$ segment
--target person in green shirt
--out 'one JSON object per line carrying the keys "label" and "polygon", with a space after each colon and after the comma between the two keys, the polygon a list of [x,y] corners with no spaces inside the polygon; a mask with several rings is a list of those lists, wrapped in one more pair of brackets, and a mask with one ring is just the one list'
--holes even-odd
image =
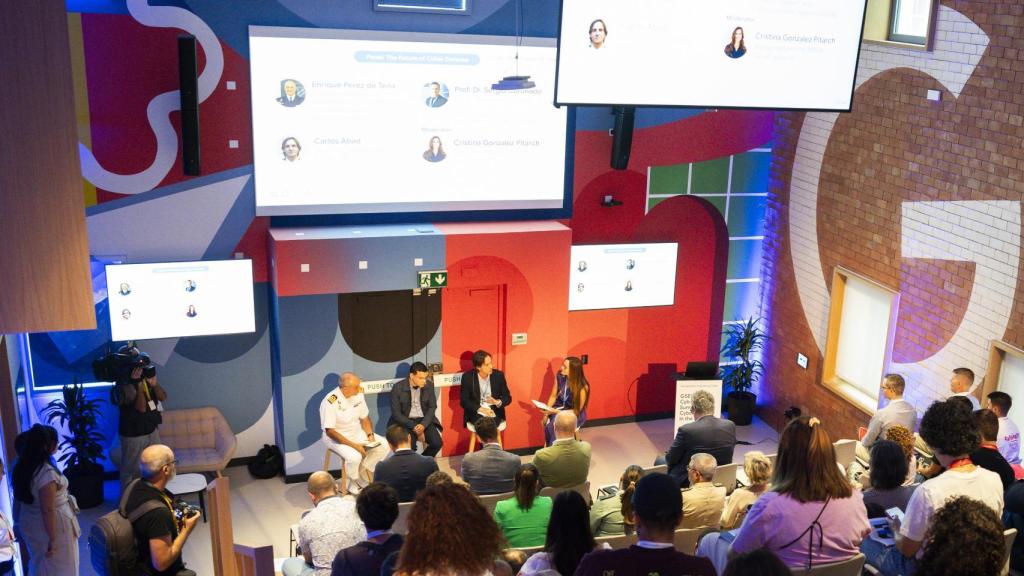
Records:
{"label": "person in green shirt", "polygon": [[504,534],[510,547],[521,548],[543,546],[552,508],[552,498],[545,496],[539,496],[539,472],[533,464],[522,464],[514,478],[514,497],[498,502],[494,511],[494,518]]}
{"label": "person in green shirt", "polygon": [[634,532],[631,516],[632,511],[631,500],[635,484],[643,476],[643,469],[637,465],[629,465],[620,477],[619,492],[614,496],[595,502],[590,511],[590,520],[591,528],[595,537],[630,534]]}

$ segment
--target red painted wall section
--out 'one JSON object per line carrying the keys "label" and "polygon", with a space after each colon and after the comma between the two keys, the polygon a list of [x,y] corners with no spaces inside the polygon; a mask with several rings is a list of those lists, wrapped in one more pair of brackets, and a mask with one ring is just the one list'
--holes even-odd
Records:
{"label": "red painted wall section", "polygon": [[[538,411],[529,402],[533,399],[546,399],[554,382],[554,374],[566,354],[568,339],[568,292],[571,231],[556,223],[544,223],[531,231],[515,231],[517,224],[495,225],[495,233],[489,233],[487,224],[438,224],[438,228],[446,237],[446,257],[450,289],[506,285],[504,340],[499,351],[489,351],[496,357],[497,367],[505,372],[513,399],[506,412],[508,427],[504,435],[504,444],[508,449],[543,445],[543,432]],[[458,389],[452,388],[445,407],[444,423],[454,423],[445,429],[444,446],[456,446],[452,453],[463,453],[468,445],[469,433],[461,427],[462,413],[458,400]],[[464,322],[473,319],[459,317],[460,310],[451,308],[447,300],[442,300],[442,360],[446,368],[458,366],[467,350],[465,346],[453,347],[454,337],[446,327],[449,321]],[[528,344],[511,347],[511,333],[528,333]]]}

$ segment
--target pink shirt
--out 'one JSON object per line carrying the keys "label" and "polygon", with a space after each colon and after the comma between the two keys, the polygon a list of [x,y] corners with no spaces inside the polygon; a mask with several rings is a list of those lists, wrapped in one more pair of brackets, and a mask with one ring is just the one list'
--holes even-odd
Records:
{"label": "pink shirt", "polygon": [[[802,503],[786,495],[770,491],[760,497],[751,507],[731,547],[738,554],[764,547],[774,552],[787,566],[801,567],[807,564],[810,541],[810,532],[803,535],[798,542],[783,549],[809,527],[822,510],[824,502]],[[859,553],[859,545],[870,529],[861,491],[854,489],[851,498],[830,500],[818,520],[822,531],[814,530],[813,564],[833,562],[847,559]],[[819,536],[823,536],[823,542],[819,550]]]}

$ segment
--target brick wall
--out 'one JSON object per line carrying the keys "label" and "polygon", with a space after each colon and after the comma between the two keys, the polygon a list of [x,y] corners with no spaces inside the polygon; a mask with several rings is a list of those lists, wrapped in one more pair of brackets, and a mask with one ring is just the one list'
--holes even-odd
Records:
{"label": "brick wall", "polygon": [[[933,50],[926,52],[863,44],[852,114],[784,113],[777,115],[762,271],[763,301],[772,340],[764,358],[768,369],[762,396],[762,418],[781,425],[781,413],[791,404],[822,418],[833,437],[850,437],[869,417],[819,385],[833,267],[840,265],[902,292],[892,370],[908,376],[908,398],[922,411],[933,400],[947,395],[950,369],[963,365],[985,374],[990,340],[999,338],[1024,348],[1024,274],[1021,256],[1021,204],[1024,194],[1024,6],[1017,1],[944,1],[940,8]],[[811,358],[807,371],[795,365],[798,351]],[[927,99],[929,89],[941,92],[938,102]]]}

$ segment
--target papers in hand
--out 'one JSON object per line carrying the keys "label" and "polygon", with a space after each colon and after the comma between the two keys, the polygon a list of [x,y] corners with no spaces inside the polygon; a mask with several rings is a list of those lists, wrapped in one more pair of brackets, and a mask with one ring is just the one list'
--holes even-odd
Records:
{"label": "papers in hand", "polygon": [[382,444],[378,441],[374,440],[374,441],[365,443],[364,442],[363,447],[367,449],[372,449],[376,448]]}
{"label": "papers in hand", "polygon": [[889,527],[889,523],[887,518],[881,517],[883,518],[877,518],[869,519],[869,523],[871,527],[870,538],[886,546],[891,546],[895,545],[894,537]]}
{"label": "papers in hand", "polygon": [[487,417],[494,418],[495,414],[491,408],[485,407],[480,407],[477,412],[479,415]]}
{"label": "papers in hand", "polygon": [[536,400],[532,400],[533,405],[539,409],[543,411],[551,411],[555,410],[555,409],[542,402]]}

